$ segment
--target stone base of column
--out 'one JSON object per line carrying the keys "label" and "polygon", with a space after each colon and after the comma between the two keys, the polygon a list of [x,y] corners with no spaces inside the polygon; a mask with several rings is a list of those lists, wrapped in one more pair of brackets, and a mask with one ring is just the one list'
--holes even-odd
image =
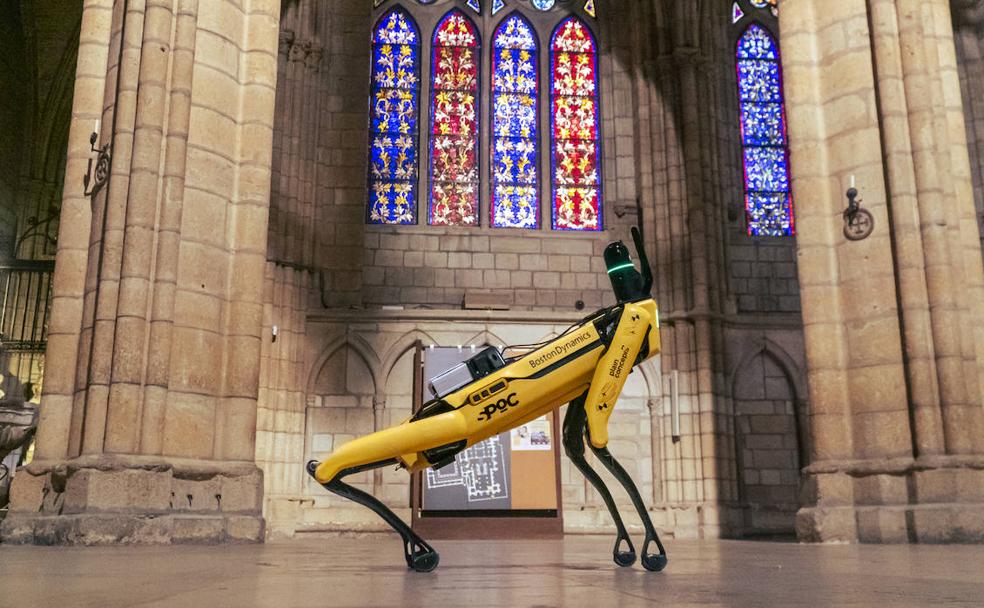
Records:
{"label": "stone base of column", "polygon": [[60,464],[34,463],[18,471],[13,481],[9,514],[0,525],[0,541],[13,544],[71,544],[80,545],[263,542],[265,528],[262,512],[263,477],[260,469],[251,463],[216,463],[205,461],[156,461],[143,457],[114,456],[98,458],[83,458]]}
{"label": "stone base of column", "polygon": [[805,469],[803,504],[812,505],[800,509],[797,515],[797,536],[805,542],[922,543],[984,543],[984,457],[930,457],[917,460],[826,462]]}

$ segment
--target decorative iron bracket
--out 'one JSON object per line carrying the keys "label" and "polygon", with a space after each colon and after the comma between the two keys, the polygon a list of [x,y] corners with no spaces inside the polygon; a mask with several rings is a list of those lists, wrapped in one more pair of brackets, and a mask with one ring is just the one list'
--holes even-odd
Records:
{"label": "decorative iron bracket", "polygon": [[847,209],[843,212],[843,216],[845,223],[844,230],[844,234],[847,239],[853,241],[862,240],[870,236],[874,229],[874,219],[872,215],[868,210],[861,208],[860,204],[862,199],[858,197],[858,190],[852,186],[846,193],[849,203]]}
{"label": "decorative iron bracket", "polygon": [[[97,149],[95,145],[99,135],[97,132],[93,132],[90,137],[90,149],[97,154],[95,161],[95,166],[93,169],[93,158],[89,159],[87,172],[83,179],[84,189],[84,195],[88,197],[93,196],[99,192],[108,180],[111,163],[111,146],[110,142]],[[93,187],[90,190],[90,181]]]}

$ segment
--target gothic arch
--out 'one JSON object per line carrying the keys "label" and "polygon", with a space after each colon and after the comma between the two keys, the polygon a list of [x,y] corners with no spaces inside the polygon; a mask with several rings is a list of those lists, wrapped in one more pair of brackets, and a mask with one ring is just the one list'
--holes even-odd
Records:
{"label": "gothic arch", "polygon": [[369,370],[374,392],[378,392],[385,384],[380,381],[381,362],[379,358],[366,340],[358,335],[351,334],[339,337],[329,344],[316,359],[309,374],[306,387],[306,391],[308,395],[314,394],[317,381],[322,369],[329,359],[341,349],[346,347],[352,350],[363,362]]}
{"label": "gothic arch", "polygon": [[[761,520],[755,514],[775,508],[789,517],[789,504],[795,504],[799,484],[785,477],[788,468],[795,463],[797,473],[809,464],[809,442],[806,387],[800,367],[783,347],[766,337],[748,341],[737,357],[728,378],[729,401],[732,405],[734,471],[738,502],[749,509],[745,513],[745,531],[751,533],[788,531],[792,528],[774,529],[775,521]],[[786,410],[785,415],[775,409],[762,411],[757,409],[777,400],[770,395],[767,381],[760,398],[750,395],[738,396],[741,375],[750,372],[760,357],[764,365],[770,362],[781,372],[791,393],[792,411]],[[761,443],[773,436],[789,434],[795,439],[795,446],[785,443]],[[791,419],[792,429],[775,428],[775,418]],[[756,409],[742,413],[740,405],[744,403]],[[785,461],[790,451],[795,455],[795,460]],[[755,418],[762,421],[762,427],[755,428]],[[765,466],[760,460],[760,452],[767,459]],[[764,481],[767,473],[773,477],[769,482]],[[780,492],[784,499],[777,498],[774,492]],[[752,460],[746,461],[746,455],[750,451]],[[762,484],[773,484],[764,490]]]}
{"label": "gothic arch", "polygon": [[483,330],[469,339],[464,343],[468,344],[483,345],[496,346],[507,345],[507,342],[495,334],[487,330]]}
{"label": "gothic arch", "polygon": [[728,375],[728,383],[729,393],[733,398],[735,385],[740,372],[744,369],[759,355],[764,355],[770,358],[783,370],[793,389],[797,403],[805,402],[808,394],[803,377],[803,373],[799,366],[783,347],[767,337],[763,337],[747,342],[736,359],[736,363]]}
{"label": "gothic arch", "polygon": [[386,351],[382,358],[380,379],[381,377],[382,382],[376,386],[385,388],[393,369],[401,357],[409,350],[413,347],[416,342],[435,344],[437,341],[430,335],[426,332],[419,329],[414,329],[404,334],[391,346]]}

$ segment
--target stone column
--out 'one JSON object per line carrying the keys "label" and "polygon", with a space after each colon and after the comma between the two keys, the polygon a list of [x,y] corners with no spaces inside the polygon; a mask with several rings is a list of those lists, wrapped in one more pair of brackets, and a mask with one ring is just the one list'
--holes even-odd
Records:
{"label": "stone column", "polygon": [[[984,541],[984,452],[980,449],[982,398],[979,383],[982,286],[981,254],[975,222],[948,0],[846,0],[821,6],[805,0],[785,0],[780,16],[794,193],[797,199],[799,268],[810,385],[812,458],[805,472],[804,508],[799,512],[798,531],[802,539],[883,542]],[[876,229],[865,240],[849,241],[843,233],[843,212],[852,174]]]}
{"label": "stone column", "polygon": [[[279,0],[89,0],[85,3],[59,252],[57,256],[51,339],[36,459],[14,482],[11,511],[0,532],[5,542],[72,543],[261,541],[262,475],[254,460],[276,64]],[[87,138],[96,117],[101,119],[99,143],[111,146],[108,177],[88,199],[77,176],[84,174]]]}

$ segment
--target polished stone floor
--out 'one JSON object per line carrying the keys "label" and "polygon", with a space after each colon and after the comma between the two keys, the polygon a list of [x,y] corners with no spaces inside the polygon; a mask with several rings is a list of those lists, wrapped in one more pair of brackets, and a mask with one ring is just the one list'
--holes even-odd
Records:
{"label": "polished stone floor", "polygon": [[984,606],[984,546],[946,546],[800,545],[793,543],[741,541],[668,541],[669,567],[662,573],[647,573],[638,566],[621,570],[610,562],[608,538],[573,536],[561,541],[445,541],[432,543],[441,553],[441,565],[434,573],[422,574],[406,571],[397,536],[373,535],[362,538],[308,538],[259,546],[75,548],[0,547],[0,607],[137,607],[235,607],[416,606],[432,608],[495,607],[767,606],[774,607],[870,606],[895,607]]}

